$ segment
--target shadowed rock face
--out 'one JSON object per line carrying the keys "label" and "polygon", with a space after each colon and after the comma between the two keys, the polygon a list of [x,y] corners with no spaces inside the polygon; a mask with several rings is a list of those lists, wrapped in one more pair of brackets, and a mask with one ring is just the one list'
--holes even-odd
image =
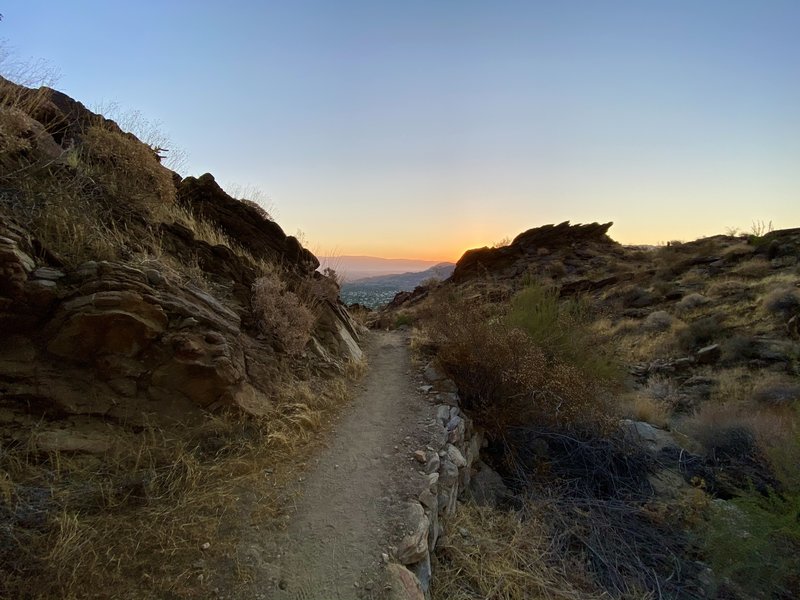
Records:
{"label": "shadowed rock face", "polygon": [[236,240],[256,258],[263,258],[271,262],[279,262],[295,270],[301,275],[309,275],[319,267],[319,261],[311,252],[301,246],[296,238],[286,235],[278,224],[266,218],[254,207],[233,198],[223,191],[210,174],[205,174],[198,178],[186,177],[177,188],[178,200],[188,208],[197,216],[216,224],[232,239]]}
{"label": "shadowed rock face", "polygon": [[517,236],[510,245],[497,248],[486,247],[467,251],[457,263],[450,281],[457,283],[480,277],[488,277],[501,279],[512,278],[522,274],[531,258],[542,252],[548,253],[557,250],[564,250],[583,247],[594,244],[611,247],[619,245],[606,234],[613,223],[600,224],[596,223],[571,225],[568,221],[557,225],[547,225],[526,231]]}

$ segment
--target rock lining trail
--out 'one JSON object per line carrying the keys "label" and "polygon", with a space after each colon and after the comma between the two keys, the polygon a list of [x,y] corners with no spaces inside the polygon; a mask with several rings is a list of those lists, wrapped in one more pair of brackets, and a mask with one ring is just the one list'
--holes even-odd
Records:
{"label": "rock lining trail", "polygon": [[367,348],[368,372],[359,384],[356,396],[333,429],[328,443],[298,482],[299,497],[290,513],[288,527],[271,541],[273,549],[262,573],[251,586],[253,597],[280,600],[329,600],[384,597],[382,555],[407,532],[398,520],[403,500],[415,499],[429,482],[413,458],[413,452],[427,444],[428,428],[432,422],[433,407],[418,390],[420,384],[410,361],[407,334],[400,332],[374,332]]}

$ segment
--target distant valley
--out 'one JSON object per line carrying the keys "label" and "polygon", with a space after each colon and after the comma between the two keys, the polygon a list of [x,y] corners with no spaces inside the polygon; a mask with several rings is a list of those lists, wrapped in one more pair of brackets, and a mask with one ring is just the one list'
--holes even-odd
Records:
{"label": "distant valley", "polygon": [[319,256],[320,270],[331,268],[335,270],[340,281],[350,282],[378,276],[404,274],[425,271],[444,262],[437,260],[425,260],[398,258],[385,258],[369,256],[356,256],[345,255],[341,256]]}
{"label": "distant valley", "polygon": [[443,262],[424,270],[367,277],[346,281],[342,285],[340,295],[345,304],[357,303],[373,308],[383,305],[391,301],[398,292],[412,290],[423,282],[430,279],[445,280],[452,274],[455,263]]}

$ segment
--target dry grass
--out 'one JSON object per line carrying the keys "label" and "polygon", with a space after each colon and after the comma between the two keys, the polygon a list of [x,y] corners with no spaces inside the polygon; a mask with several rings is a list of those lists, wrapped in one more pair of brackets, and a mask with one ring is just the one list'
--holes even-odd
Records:
{"label": "dry grass", "polygon": [[759,257],[755,257],[739,264],[735,268],[730,271],[731,275],[747,279],[762,279],[768,276],[772,270],[772,264],[765,258]]}
{"label": "dry grass", "polygon": [[96,125],[88,128],[84,135],[81,147],[81,160],[86,176],[99,183],[115,202],[123,204],[120,208],[125,209],[125,205],[130,205],[130,209],[136,211],[144,209],[151,215],[157,218],[161,209],[174,203],[176,192],[170,171],[161,165],[155,152],[131,135],[119,132],[102,125]]}
{"label": "dry grass", "polygon": [[716,280],[709,285],[707,291],[707,295],[712,298],[718,299],[739,298],[745,295],[749,289],[748,283],[740,279],[727,278]]}
{"label": "dry grass", "polygon": [[207,598],[215,586],[238,570],[246,577],[235,557],[238,530],[246,524],[267,524],[281,512],[278,492],[297,472],[337,411],[348,400],[348,387],[343,379],[286,382],[279,386],[276,412],[263,421],[223,415],[209,416],[203,424],[171,428],[147,427],[135,434],[120,435],[111,452],[99,459],[78,455],[32,453],[30,445],[2,448],[0,468],[0,510],[19,515],[41,515],[38,524],[0,532],[11,553],[0,551],[0,597],[27,598]]}
{"label": "dry grass", "polygon": [[436,554],[433,572],[432,596],[434,600],[516,600],[531,599],[585,600],[609,597],[594,586],[585,566],[576,562],[550,561],[550,538],[548,527],[534,517],[522,521],[517,514],[469,504],[459,506],[458,512],[448,523],[449,534],[442,539]]}
{"label": "dry grass", "polygon": [[738,405],[749,400],[752,396],[754,390],[755,382],[753,374],[750,370],[743,367],[736,367],[722,370],[716,373],[717,384],[712,390],[710,402],[715,405]]}
{"label": "dry grass", "polygon": [[624,412],[627,417],[637,421],[643,421],[659,427],[664,428],[668,426],[671,414],[671,405],[666,401],[658,399],[647,393],[647,391],[639,391],[622,398],[621,404]]}
{"label": "dry grass", "polygon": [[[645,331],[642,322],[630,319],[622,319],[606,330],[606,334],[613,344],[620,357],[629,362],[647,362],[657,359],[664,359],[684,355],[678,340],[687,327],[686,323],[679,319],[674,319],[668,328],[660,331]],[[602,327],[602,322],[596,326]]]}

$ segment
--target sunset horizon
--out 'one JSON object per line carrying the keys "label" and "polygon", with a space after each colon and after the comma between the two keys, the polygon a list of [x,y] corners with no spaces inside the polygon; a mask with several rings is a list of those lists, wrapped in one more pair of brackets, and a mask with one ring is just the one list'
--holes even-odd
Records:
{"label": "sunset horizon", "polygon": [[[776,0],[765,7],[716,1],[650,6],[635,2],[570,7],[536,2],[492,5],[412,2],[401,5],[312,1],[299,5],[233,3],[221,11],[215,3],[123,5],[86,0],[76,7],[34,0],[5,9],[0,28],[6,60],[44,68],[56,88],[135,129],[158,130],[168,151],[186,158],[178,168],[183,176],[211,172],[224,189],[253,189],[287,234],[299,236],[314,253],[409,257],[455,261],[469,248],[486,246],[548,223],[614,222],[610,237],[623,244],[656,244],[713,235],[761,221],[780,229],[800,225],[800,80],[795,76],[800,54],[795,32],[800,6]],[[137,41],[105,33],[129,21],[136,23]],[[159,18],[141,18],[151,8]]]}

